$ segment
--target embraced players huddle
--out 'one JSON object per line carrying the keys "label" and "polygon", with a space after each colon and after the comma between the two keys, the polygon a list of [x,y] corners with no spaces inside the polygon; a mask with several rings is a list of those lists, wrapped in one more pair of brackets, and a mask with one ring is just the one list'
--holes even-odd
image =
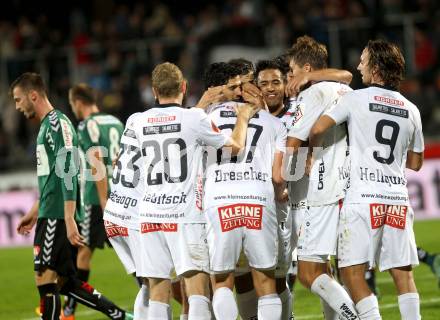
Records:
{"label": "embraced players huddle", "polygon": [[[403,77],[404,61],[398,46],[382,40],[369,41],[362,53],[358,69],[367,88],[355,91],[350,88],[351,75],[348,71],[327,68],[327,49],[311,37],[299,37],[287,54],[274,59],[258,61],[255,67],[243,58],[211,64],[202,78],[206,89],[197,106],[187,109],[182,103],[188,86],[179,68],[168,62],[157,65],[152,72],[152,88],[157,104],[129,117],[123,130],[117,120],[94,109],[79,111],[74,99],[85,102],[84,95],[69,91],[72,107],[81,123],[79,129],[89,132],[82,138],[87,165],[79,180],[94,180],[95,189],[79,199],[87,210],[75,210],[78,176],[66,174],[75,162],[76,134],[69,120],[49,104],[40,76],[26,73],[12,84],[11,89],[17,109],[29,117],[35,114],[42,121],[37,150],[40,202],[21,220],[18,231],[25,234],[37,223],[34,248],[38,248],[34,261],[42,319],[58,319],[60,312],[59,293],[103,312],[113,320],[133,317],[94,291],[79,275],[86,276],[93,248],[102,246],[101,241],[92,242],[84,237],[96,232],[79,233],[74,214],[88,212],[92,220],[102,216],[107,236],[127,271],[142,279],[143,284],[135,303],[134,319],[171,319],[172,278],[176,276],[182,280],[189,307],[187,318],[192,319],[270,319],[293,319],[292,295],[286,282],[293,256],[297,263],[299,281],[320,298],[325,319],[381,319],[377,299],[366,283],[364,273],[376,266],[382,271],[389,270],[396,286],[402,319],[420,319],[419,298],[411,270],[418,262],[413,229],[414,214],[409,204],[404,168],[419,170],[422,164],[424,145],[419,110],[397,91]],[[343,287],[331,274],[330,256],[336,257]],[[106,153],[100,148],[101,127],[106,125],[107,144],[115,147]],[[55,225],[57,229],[53,254],[48,253],[47,244]],[[71,245],[82,247],[75,265]],[[75,305],[68,300],[62,314],[67,313]]]}

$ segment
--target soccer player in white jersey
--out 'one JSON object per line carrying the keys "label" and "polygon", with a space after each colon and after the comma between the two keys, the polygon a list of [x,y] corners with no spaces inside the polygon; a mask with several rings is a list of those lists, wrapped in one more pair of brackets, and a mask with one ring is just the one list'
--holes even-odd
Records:
{"label": "soccer player in white jersey", "polygon": [[[274,198],[283,196],[284,182],[281,177],[281,163],[285,142],[286,130],[280,121],[265,111],[260,111],[249,123],[245,152],[233,158],[227,150],[207,151],[204,208],[207,219],[207,232],[211,270],[215,276],[213,304],[214,313],[217,319],[234,319],[239,315],[232,291],[234,284],[234,273],[242,248],[249,262],[258,298],[258,319],[278,319],[281,315],[281,302],[276,292],[274,277],[274,269],[276,265],[278,248],[277,243],[277,223]],[[210,118],[224,131],[231,131],[236,116],[231,101],[210,107]],[[231,73],[229,80],[223,77],[229,70],[227,65],[219,64],[209,66],[204,78],[206,87],[229,83],[234,77]],[[240,95],[245,101],[250,98],[245,89]]]}
{"label": "soccer player in white jersey", "polygon": [[[301,173],[297,162],[294,178],[289,176],[288,180],[298,180],[289,185],[289,197],[293,210],[301,210],[302,218],[298,241],[298,278],[303,285],[321,298],[325,319],[357,319],[354,305],[347,293],[338,282],[333,279],[329,271],[328,265],[329,257],[336,255],[337,237],[337,230],[339,218],[340,203],[344,196],[344,190],[346,182],[347,139],[345,125],[340,125],[326,135],[325,150],[321,157],[314,162],[308,173],[304,174],[304,162]],[[346,92],[351,91],[349,86],[337,82],[323,81],[313,83],[299,94],[297,98],[297,109],[295,117],[295,124],[289,129],[287,145],[289,152],[297,153],[299,148],[306,145],[312,127],[315,121],[327,110]],[[296,42],[289,51],[291,74],[293,78],[305,72],[326,68],[327,52],[326,47],[308,36],[298,37]],[[304,161],[309,149],[305,146],[297,156]]]}
{"label": "soccer player in white jersey", "polygon": [[[256,65],[256,74],[257,86],[261,90],[262,94],[270,113],[281,120],[288,131],[295,123],[296,105],[295,100],[291,101],[286,101],[284,93],[287,85],[287,76],[289,69],[289,64],[282,59],[278,59],[258,61]],[[279,245],[278,264],[275,273],[277,291],[281,299],[283,308],[282,319],[290,319],[292,312],[292,296],[289,289],[286,284],[286,275],[292,260],[292,250],[296,248],[298,235],[298,227],[299,223],[292,221],[297,215],[295,210],[288,209],[288,202],[277,203],[277,210]],[[317,79],[347,82],[351,82],[351,73],[345,70],[329,69],[315,70],[312,76]],[[301,83],[303,78],[308,81],[310,77],[303,76],[298,78],[295,84]],[[288,82],[291,86],[295,78]],[[294,180],[288,183],[295,183]],[[293,212],[294,217],[292,216],[291,211]]]}
{"label": "soccer player in white jersey", "polygon": [[186,109],[181,106],[186,89],[186,83],[178,67],[170,63],[164,63],[155,67],[152,74],[152,88],[158,104],[133,118],[133,132],[139,142],[142,158],[141,175],[144,175],[145,190],[140,204],[139,219],[141,226],[141,265],[137,273],[141,276],[148,277],[150,286],[149,319],[165,319],[170,317],[171,311],[169,304],[170,288],[170,278],[173,270],[184,278],[189,302],[189,319],[211,319],[208,280],[209,263],[205,231],[205,222],[199,199],[195,194],[200,194],[199,163],[202,156],[202,145],[210,146],[216,149],[227,146],[234,155],[244,148],[248,120],[259,110],[247,104],[236,108],[237,118],[231,137],[226,136],[210,121],[205,113],[200,108]]}
{"label": "soccer player in white jersey", "polygon": [[[105,207],[103,219],[107,236],[128,274],[136,273],[140,266],[140,254],[141,256],[140,243],[141,239],[139,219],[139,205],[141,201],[144,189],[144,177],[141,173],[142,160],[141,157],[141,147],[134,131],[134,120],[140,113],[135,113],[129,117],[121,138],[119,155],[115,164],[111,184],[111,191]],[[148,315],[148,301],[149,297],[148,282],[145,277],[135,301],[134,308],[134,315],[135,319],[146,319]]]}
{"label": "soccer player in white jersey", "polygon": [[413,229],[414,214],[409,203],[404,170],[408,168],[417,171],[422,167],[424,146],[420,114],[416,106],[409,101],[398,92],[398,86],[403,77],[405,62],[398,46],[382,40],[369,41],[362,53],[358,69],[361,73],[363,82],[368,88],[354,91],[344,95],[332,109],[326,112],[313,127],[310,142],[312,146],[321,145],[320,138],[328,129],[347,121],[350,140],[350,186],[347,191],[341,215],[339,234],[339,267],[342,278],[356,304],[356,308],[361,319],[380,319],[377,299],[371,292],[363,277],[366,269],[376,263],[381,271],[388,270],[393,278],[398,294],[398,303],[402,319],[420,319],[419,297],[412,273],[412,267],[418,264],[417,253]]}

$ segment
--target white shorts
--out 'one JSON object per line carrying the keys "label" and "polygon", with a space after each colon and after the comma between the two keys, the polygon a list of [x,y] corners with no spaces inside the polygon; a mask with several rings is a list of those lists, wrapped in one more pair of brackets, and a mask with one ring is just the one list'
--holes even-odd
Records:
{"label": "white shorts", "polygon": [[339,230],[338,256],[339,264],[339,268],[366,263],[372,268],[377,264],[380,271],[384,271],[393,268],[406,266],[410,265],[415,266],[419,263],[417,255],[417,251],[413,229],[414,213],[410,206],[374,204],[362,203],[360,204],[344,204],[341,214]]}
{"label": "white shorts", "polygon": [[111,244],[122,263],[128,274],[136,272],[137,268],[140,264],[140,230],[131,229],[117,225],[111,222],[104,220],[104,224],[107,236]]}
{"label": "white shorts", "polygon": [[183,223],[179,224],[169,223],[141,223],[141,265],[137,273],[143,277],[170,279],[174,277],[174,270],[178,277],[189,271],[194,271],[209,272],[209,260],[207,243],[206,238],[206,224],[202,223]]}
{"label": "white shorts", "polygon": [[[294,237],[292,232],[293,224],[291,210],[288,209],[288,203],[286,202],[285,204],[281,204],[277,203],[276,207],[278,219],[278,258],[277,265],[275,271],[276,278],[285,277],[291,264],[292,260],[292,238]],[[280,221],[280,217],[283,217],[282,221]],[[282,211],[282,214],[279,212]]]}
{"label": "white shorts", "polygon": [[255,204],[234,204],[218,207],[213,207],[206,210],[205,212],[207,219],[207,234],[211,272],[216,273],[222,273],[234,271],[238,262],[242,248],[249,262],[249,266],[255,269],[269,270],[275,268],[277,262],[278,250],[277,221],[275,210],[271,210],[261,205]]}
{"label": "white shorts", "polygon": [[328,260],[330,255],[336,255],[337,241],[340,206],[339,201],[333,204],[316,207],[309,207],[303,211],[303,221],[300,228],[298,242],[298,260],[317,262],[324,263]]}

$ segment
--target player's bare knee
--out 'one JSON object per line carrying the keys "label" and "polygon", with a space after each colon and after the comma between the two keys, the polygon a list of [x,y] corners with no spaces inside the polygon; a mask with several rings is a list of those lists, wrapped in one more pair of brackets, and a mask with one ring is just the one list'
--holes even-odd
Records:
{"label": "player's bare knee", "polygon": [[269,294],[276,293],[276,287],[274,274],[274,270],[261,270],[251,269],[254,287],[256,291],[257,296],[260,297]]}
{"label": "player's bare knee", "polygon": [[80,269],[89,270],[90,268],[90,263],[92,256],[92,250],[88,247],[80,247],[78,251],[77,260],[77,267]]}
{"label": "player's bare knee", "polygon": [[360,265],[358,266],[345,267],[338,269],[340,270],[340,274],[344,284],[351,288],[357,284],[364,281],[366,267]]}
{"label": "player's bare knee", "polygon": [[412,292],[417,292],[417,291],[413,275],[411,266],[407,266],[403,267],[395,268],[389,270],[399,294],[402,294]]}
{"label": "player's bare knee", "polygon": [[37,272],[35,272],[35,277],[36,285],[39,286],[52,283],[56,283],[57,279],[57,273],[53,270],[46,268],[44,270]]}
{"label": "player's bare knee", "polygon": [[169,303],[170,297],[171,287],[171,283],[169,279],[149,278],[150,290],[150,300],[155,301],[166,303]]}
{"label": "player's bare knee", "polygon": [[215,274],[214,278],[215,282],[215,289],[217,289],[221,287],[226,287],[232,290],[234,286],[234,274],[231,272],[227,273]]}
{"label": "player's bare knee", "polygon": [[310,289],[314,279],[312,275],[306,271],[301,271],[300,273],[299,271],[297,276],[301,284],[308,289]]}
{"label": "player's bare knee", "polygon": [[187,295],[189,296],[194,295],[202,295],[208,297],[209,297],[209,275],[205,273],[201,272],[196,272],[198,273],[188,274],[184,275],[184,281]]}

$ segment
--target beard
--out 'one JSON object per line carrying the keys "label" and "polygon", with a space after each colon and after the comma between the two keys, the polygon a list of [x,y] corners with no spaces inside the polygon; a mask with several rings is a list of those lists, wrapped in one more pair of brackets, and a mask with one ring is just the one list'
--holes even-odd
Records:
{"label": "beard", "polygon": [[28,99],[26,99],[25,110],[24,114],[27,119],[31,119],[35,118],[36,114],[34,104]]}

